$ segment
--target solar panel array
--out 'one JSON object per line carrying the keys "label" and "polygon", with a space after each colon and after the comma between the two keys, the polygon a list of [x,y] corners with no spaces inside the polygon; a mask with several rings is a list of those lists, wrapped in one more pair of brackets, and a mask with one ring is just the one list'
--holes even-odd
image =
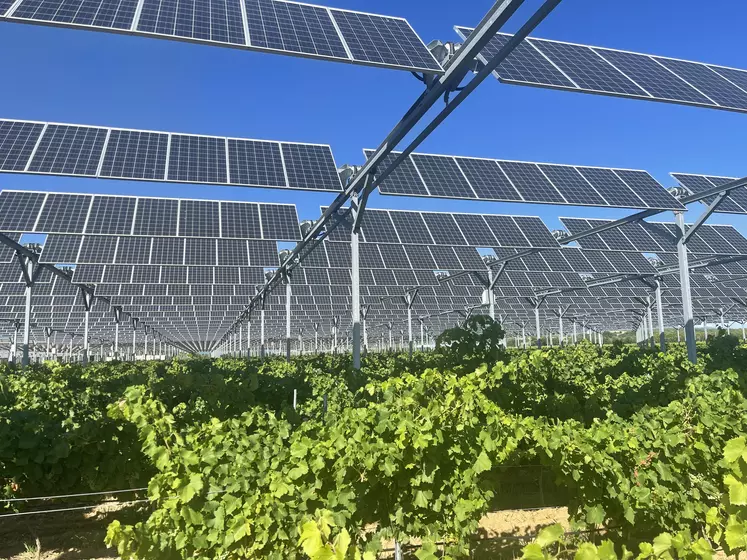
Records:
{"label": "solar panel array", "polygon": [[[470,246],[476,247],[555,248],[560,247],[543,221],[539,217],[481,214],[448,213],[419,211],[385,210],[368,208],[362,218],[360,238],[363,242],[383,244]],[[336,226],[329,235],[331,241],[350,241],[350,225],[339,218]],[[326,207],[322,207],[322,212],[326,211]]]}
{"label": "solar panel array", "polygon": [[[412,153],[378,186],[382,194],[410,196],[515,202],[546,203],[550,204],[674,210],[685,208],[646,171],[474,158]],[[380,168],[386,168],[399,153],[395,152],[382,162]],[[374,150],[364,150],[366,157],[370,157]]]}
{"label": "solar panel array", "polygon": [[23,0],[16,2],[0,0],[0,16],[10,21],[90,29],[197,42],[207,44],[391,68],[442,74],[442,69],[405,19],[330,8],[282,0],[92,0],[85,2],[78,0]]}
{"label": "solar panel array", "polygon": [[48,174],[100,178],[192,183],[337,192],[343,190],[329,145],[291,143],[110,128],[10,120],[0,120],[0,172]]}
{"label": "solar panel array", "polygon": [[99,195],[75,194],[3,190],[0,194],[0,231],[57,234],[114,235],[128,235],[154,237],[197,237],[240,238],[296,241],[300,239],[299,223],[295,206],[290,204],[279,204]]}
{"label": "solar panel array", "polygon": [[[529,37],[523,40],[498,67],[494,73],[501,82],[516,84],[691,105],[742,112],[747,112],[747,71],[715,65],[618,50]],[[491,60],[510,39],[511,34],[497,33],[478,56],[484,64]],[[465,39],[471,34],[472,28],[454,27],[458,34]]]}
{"label": "solar panel array", "polygon": [[[678,173],[671,173],[672,177],[676,180],[688,191],[692,194],[699,194],[715,187],[721,186],[734,180],[737,178],[728,177]],[[737,214],[747,214],[747,192],[741,187],[730,192],[727,198],[720,203],[715,212]],[[714,200],[716,196],[710,196],[700,202],[706,204],[711,204]]]}
{"label": "solar panel array", "polygon": [[[674,223],[650,222],[641,221],[628,224],[582,238],[577,242],[585,249],[592,249],[661,254],[676,253],[677,230]],[[731,225],[705,224],[689,238],[687,246],[690,251],[696,254],[711,255],[738,255],[747,254],[747,239],[743,236]],[[583,233],[591,228],[605,225],[613,220],[602,220],[560,217],[561,222],[574,235]]]}

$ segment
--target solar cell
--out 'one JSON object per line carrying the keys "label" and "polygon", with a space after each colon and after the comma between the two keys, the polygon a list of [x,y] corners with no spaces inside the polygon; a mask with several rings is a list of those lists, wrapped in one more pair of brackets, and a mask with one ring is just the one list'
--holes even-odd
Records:
{"label": "solar cell", "polygon": [[220,232],[219,203],[214,201],[190,200],[181,200],[179,214],[179,235],[191,237],[220,237]]}
{"label": "solar cell", "polygon": [[379,248],[383,260],[384,268],[395,268],[408,269],[412,268],[402,245],[386,244],[381,244]]}
{"label": "solar cell", "polygon": [[557,202],[563,204],[567,202],[560,194],[541,171],[537,165],[532,163],[505,161],[500,161],[499,164],[523,199],[529,201]]}
{"label": "solar cell", "polygon": [[226,139],[213,137],[172,134],[171,139],[168,166],[168,181],[215,184],[227,183],[226,148]]}
{"label": "solar cell", "polygon": [[188,267],[187,278],[189,284],[214,284],[213,267],[198,266]]}
{"label": "solar cell", "polygon": [[104,177],[136,179],[164,180],[165,172],[169,138],[169,134],[139,131],[112,129],[107,144],[99,176]]}
{"label": "solar cell", "polygon": [[168,284],[187,284],[187,267],[183,266],[163,266],[161,273],[161,282]]}
{"label": "solar cell", "polygon": [[493,233],[500,247],[530,247],[531,245],[514,221],[510,216],[492,215],[483,215],[483,217]]}
{"label": "solar cell", "polygon": [[485,271],[486,266],[476,248],[472,247],[452,247],[457,256],[462,266],[466,270],[470,270]]}
{"label": "solar cell", "polygon": [[411,154],[411,159],[414,163],[425,183],[431,196],[451,198],[476,198],[474,191],[452,157],[420,154]]}
{"label": "solar cell", "polygon": [[35,226],[35,231],[47,233],[82,233],[85,225],[92,199],[91,195],[81,195],[49,193],[46,199]]}
{"label": "solar cell", "polygon": [[[401,162],[394,169],[379,186],[380,192],[388,194],[398,194],[414,196],[429,196],[428,190],[409,156]],[[382,171],[392,164],[397,156],[401,152],[393,152],[384,158],[380,164],[378,169]],[[374,152],[374,150],[363,150],[367,160]]]}
{"label": "solar cell", "polygon": [[405,19],[332,9],[330,11],[353,59],[388,66],[406,68],[416,71],[440,72],[441,68]]}
{"label": "solar cell", "polygon": [[270,0],[245,0],[250,41],[252,46],[297,53],[349,60],[350,59],[328,12],[325,8],[315,6]]}
{"label": "solar cell", "polygon": [[78,258],[77,262],[89,264],[108,264],[113,263],[117,246],[118,238],[113,236],[93,236],[87,235],[83,240]]}
{"label": "solar cell", "polygon": [[299,144],[292,144],[282,143],[282,151],[287,177],[287,187],[308,190],[341,191],[342,187],[330,147],[325,145]]}
{"label": "solar cell", "polygon": [[638,197],[632,191],[611,169],[579,167],[577,167],[578,170],[595,189],[599,194],[605,198],[610,205],[619,207],[638,208],[647,208],[646,204]]}
{"label": "solar cell", "polygon": [[104,283],[121,284],[130,283],[133,275],[133,266],[115,265],[107,265],[104,272],[103,281]]}
{"label": "solar cell", "polygon": [[293,241],[301,240],[300,229],[295,205],[267,204],[260,204],[260,216],[263,235],[263,239]]}
{"label": "solar cell", "polygon": [[217,239],[217,246],[218,266],[248,266],[249,264],[246,241],[242,239]]}
{"label": "solar cell", "polygon": [[136,203],[136,199],[132,197],[122,197],[94,196],[85,230],[86,233],[95,234],[127,235],[131,234]]}
{"label": "solar cell", "polygon": [[390,212],[382,210],[367,209],[363,215],[361,228],[367,242],[382,243],[401,243],[390,217]]}
{"label": "solar cell", "polygon": [[[428,247],[423,245],[405,245],[404,249],[413,269],[421,269],[434,270],[439,268],[436,263]],[[456,259],[453,259],[450,264],[453,264]]]}
{"label": "solar cell", "polygon": [[497,241],[490,228],[481,215],[467,214],[452,214],[466,240],[469,245],[484,247],[490,247],[498,244]]}
{"label": "solar cell", "polygon": [[[158,284],[160,281],[161,267],[157,266],[135,266],[133,269],[132,284]],[[147,295],[145,287],[141,288],[141,292]]]}
{"label": "solar cell", "polygon": [[217,258],[216,239],[186,238],[185,255],[185,260],[184,264],[189,265],[202,265],[215,266],[217,263]]}
{"label": "solar cell", "polygon": [[330,267],[337,268],[351,268],[351,252],[349,243],[335,242],[326,242],[326,250]]}
{"label": "solar cell", "polygon": [[459,227],[451,214],[424,212],[422,216],[428,227],[431,235],[436,244],[447,245],[466,245],[467,242]]}
{"label": "solar cell", "polygon": [[143,237],[121,237],[119,241],[115,262],[118,264],[149,264],[150,260],[151,238]]}
{"label": "solar cell", "polygon": [[487,200],[516,201],[524,200],[515,187],[495,160],[456,157],[455,160],[462,172],[469,182],[478,198]]}
{"label": "solar cell", "polygon": [[17,191],[2,191],[0,194],[0,231],[15,231],[28,232],[33,231],[39,212],[45,200],[46,194],[42,193]]}
{"label": "solar cell", "polygon": [[0,171],[23,171],[44,128],[44,124],[16,121],[0,121]]}
{"label": "solar cell", "polygon": [[397,231],[401,243],[426,244],[432,244],[433,240],[424,221],[421,213],[404,211],[390,211],[389,215]]}
{"label": "solar cell", "polygon": [[546,56],[557,67],[579,87],[590,91],[622,94],[635,96],[650,97],[647,93],[622,73],[606,61],[589,47],[585,46],[538,39],[526,39]]}
{"label": "solar cell", "polygon": [[135,235],[158,236],[173,236],[177,235],[178,213],[179,201],[168,199],[138,198],[133,233]]}
{"label": "solar cell", "polygon": [[652,57],[659,63],[675,73],[708,97],[708,104],[715,103],[724,107],[729,107],[740,110],[747,110],[747,93],[717,73],[715,69],[703,64],[668,58]]}
{"label": "solar cell", "polygon": [[240,0],[144,0],[136,29],[142,32],[239,45],[246,45]]}
{"label": "solar cell", "polygon": [[67,24],[90,26],[124,30],[130,30],[138,2],[134,0],[23,0],[13,12],[13,18],[26,19]]}
{"label": "solar cell", "polygon": [[[538,83],[551,87],[562,87],[575,88],[575,84],[572,82],[528,41],[522,41],[516,47],[501,63],[494,74],[504,81],[512,81]],[[486,64],[492,59],[509,40],[510,34],[496,33],[478,56]],[[461,27],[456,27],[456,32],[466,40],[471,33],[472,29]]]}
{"label": "solar cell", "polygon": [[513,216],[513,220],[530,243],[532,247],[545,248],[556,248],[559,246],[557,242],[541,219],[537,217],[517,216]]}
{"label": "solar cell", "polygon": [[607,203],[582,175],[573,167],[561,165],[539,164],[538,166],[544,174],[568,203],[572,204],[605,206]]}
{"label": "solar cell", "polygon": [[61,125],[49,124],[39,142],[33,157],[28,166],[28,171],[33,172],[71,175],[96,176],[108,129],[68,125]]}
{"label": "solar cell", "polygon": [[76,263],[82,240],[82,236],[72,235],[65,235],[49,234],[44,244],[40,258],[40,262],[54,264],[62,263],[67,264],[72,264]]}
{"label": "solar cell", "polygon": [[247,240],[248,247],[249,263],[252,267],[273,267],[279,265],[279,259],[277,245],[276,241],[258,240]]}
{"label": "solar cell", "polygon": [[[359,245],[359,266],[365,268],[384,268],[385,266],[377,244],[363,243]],[[348,252],[351,252],[348,247]]]}

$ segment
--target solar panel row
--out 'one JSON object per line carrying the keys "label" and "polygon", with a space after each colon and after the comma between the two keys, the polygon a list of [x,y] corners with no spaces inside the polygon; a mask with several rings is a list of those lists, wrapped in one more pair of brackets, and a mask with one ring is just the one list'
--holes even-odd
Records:
{"label": "solar panel row", "polygon": [[199,285],[228,284],[259,285],[264,282],[264,268],[241,266],[229,269],[221,267],[199,266],[133,266],[90,264],[80,264],[75,267],[72,279],[72,283],[97,284],[107,284],[111,283],[120,284],[182,284]]}
{"label": "solar panel row", "polygon": [[329,8],[282,0],[22,0],[14,7],[12,0],[0,0],[0,17],[5,16],[10,21],[51,24],[156,36],[226,46],[407,70],[441,73],[442,69],[405,19]]}
{"label": "solar panel row", "polygon": [[277,267],[279,263],[277,243],[273,241],[263,240],[150,237],[86,236],[77,235],[50,234],[43,245],[40,262],[54,264],[105,264],[227,266]]}
{"label": "solar panel row", "polygon": [[[494,73],[500,81],[508,83],[677,103],[743,112],[747,112],[747,71],[695,62],[637,53],[530,37],[524,40],[498,67]],[[481,53],[480,58],[485,63],[494,57],[509,40],[510,34],[499,33],[495,35]],[[473,30],[468,28],[456,27],[457,34],[466,39]]]}
{"label": "solar panel row", "polygon": [[[536,248],[557,248],[558,244],[545,224],[538,217],[522,216],[428,212],[373,209],[369,208],[364,213],[361,228],[362,242],[388,244],[442,245],[455,246]],[[330,232],[329,239],[333,241],[350,241],[350,222],[339,225]],[[327,209],[323,206],[322,213]]]}
{"label": "solar panel row", "polygon": [[118,179],[215,184],[338,192],[342,189],[331,149],[328,145],[303,144],[143,131],[24,121],[0,120],[0,171],[51,174]]}
{"label": "solar panel row", "polygon": [[[686,189],[692,194],[698,194],[716,187],[721,186],[736,179],[731,177],[726,177],[679,173],[671,173],[672,176]],[[747,193],[743,187],[730,192],[729,196],[720,203],[715,212],[738,214],[747,214]],[[705,204],[711,204],[716,196],[711,196],[701,201]]]}
{"label": "solar panel row", "polygon": [[[677,233],[674,223],[650,222],[640,221],[591,235],[578,240],[579,245],[585,249],[594,249],[630,252],[663,254],[676,252]],[[705,224],[688,239],[688,249],[696,254],[711,255],[736,255],[747,254],[747,240],[732,225]],[[591,228],[604,225],[612,220],[601,220],[560,217],[561,222],[574,235],[583,233]]]}
{"label": "solar panel row", "polygon": [[279,204],[117,196],[72,194],[2,190],[0,194],[0,231],[76,234],[234,238],[296,241],[300,239],[299,224],[295,205]]}
{"label": "solar panel row", "polygon": [[[627,208],[682,209],[682,205],[646,171],[510,161],[412,153],[378,186],[382,194],[481,200],[617,207]],[[381,164],[383,169],[397,156],[395,152]],[[370,157],[373,150],[364,150],[366,157]]]}

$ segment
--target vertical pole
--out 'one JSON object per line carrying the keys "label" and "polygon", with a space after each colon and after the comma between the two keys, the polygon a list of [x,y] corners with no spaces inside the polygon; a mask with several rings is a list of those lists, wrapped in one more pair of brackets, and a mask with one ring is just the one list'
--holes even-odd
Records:
{"label": "vertical pole", "polygon": [[537,347],[540,348],[542,347],[542,343],[540,327],[539,304],[534,305],[535,323],[537,342]]}
{"label": "vertical pole", "polygon": [[[361,329],[360,290],[359,251],[359,237],[358,228],[354,226],[351,232],[351,287],[352,339],[353,369],[360,369],[361,363]],[[354,222],[357,223],[359,219],[358,214],[359,202],[356,194],[351,198],[351,206],[355,209],[353,215]]]}
{"label": "vertical pole", "polygon": [[424,350],[425,343],[424,342],[424,321],[420,319],[420,340],[421,352],[425,351]]}
{"label": "vertical pole", "polygon": [[238,353],[237,358],[241,358],[243,354],[243,323],[239,323],[239,328],[238,349]]}
{"label": "vertical pole", "polygon": [[22,265],[25,269],[27,277],[25,291],[25,300],[24,321],[22,359],[21,364],[24,368],[29,365],[29,351],[30,331],[31,309],[31,304],[33,280],[34,264],[33,260],[27,257],[22,257]]}
{"label": "vertical pole", "polygon": [[260,312],[260,358],[264,358],[266,350],[265,349],[265,315],[264,304]]}
{"label": "vertical pole", "polygon": [[250,317],[247,321],[247,358],[251,357],[251,320]]}
{"label": "vertical pole", "polygon": [[649,334],[650,339],[649,342],[651,349],[655,348],[655,341],[653,325],[652,314],[652,305],[650,296],[647,296],[647,315]]}
{"label": "vertical pole", "polygon": [[694,364],[697,360],[697,351],[695,341],[695,331],[693,317],[688,258],[688,254],[684,236],[686,232],[683,212],[675,212],[675,219],[678,236],[677,249],[683,309],[683,318],[688,355],[689,360]]}
{"label": "vertical pole", "polygon": [[678,326],[677,329],[677,338],[679,344],[681,341],[681,330]]}
{"label": "vertical pole", "polygon": [[704,335],[704,341],[707,341],[708,339],[708,334],[707,317],[703,319]]}
{"label": "vertical pole", "polygon": [[73,351],[74,337],[71,333],[71,337],[69,347],[69,362],[72,362]]}
{"label": "vertical pole", "polygon": [[660,278],[656,278],[656,289],[655,294],[657,310],[657,314],[659,334],[659,343],[661,352],[666,352],[666,345],[664,323],[662,299],[661,280]]}
{"label": "vertical pole", "polygon": [[488,269],[488,280],[489,280],[487,289],[488,293],[489,309],[489,314],[491,319],[495,320],[495,296],[492,288],[494,275],[492,268]]}
{"label": "vertical pole", "polygon": [[389,345],[388,350],[391,351],[393,350],[392,328],[392,324],[390,323],[388,324],[389,340]]}
{"label": "vertical pole", "polygon": [[46,344],[46,358],[47,360],[51,360],[51,331],[47,329]]}
{"label": "vertical pole", "polygon": [[563,312],[562,308],[559,308],[559,346],[562,347],[564,346],[564,331]]}
{"label": "vertical pole", "polygon": [[[89,343],[89,328],[90,310],[90,306],[86,304],[84,319],[83,347],[82,362],[84,365],[88,363]],[[84,292],[84,298],[87,297]]]}
{"label": "vertical pole", "polygon": [[577,342],[577,325],[576,321],[573,321],[573,338],[572,338],[574,346]]}
{"label": "vertical pole", "polygon": [[136,330],[136,326],[133,322],[133,326],[132,347],[132,356],[133,362],[136,358]]}
{"label": "vertical pole", "polygon": [[286,358],[289,362],[291,359],[291,299],[292,291],[291,286],[290,277],[286,277]]}
{"label": "vertical pole", "polygon": [[408,350],[409,358],[412,359],[413,353],[413,347],[412,324],[412,301],[414,297],[411,293],[407,298],[408,312]]}
{"label": "vertical pole", "polygon": [[521,333],[522,339],[522,345],[525,350],[527,347],[526,337],[526,333],[525,324],[522,324],[522,335]]}

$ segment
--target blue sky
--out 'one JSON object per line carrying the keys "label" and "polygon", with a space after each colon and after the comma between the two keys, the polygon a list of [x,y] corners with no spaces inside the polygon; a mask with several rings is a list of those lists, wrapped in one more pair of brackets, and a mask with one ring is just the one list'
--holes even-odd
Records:
{"label": "blue sky", "polygon": [[[421,83],[404,72],[137,37],[0,22],[0,51],[3,61],[0,117],[330,144],[338,163],[362,164],[362,148],[376,147],[421,91]],[[747,115],[707,109],[499,84],[491,77],[421,146],[420,151],[486,157],[646,169],[667,186],[673,185],[669,171],[746,176]],[[722,0],[706,8],[693,0],[630,0],[625,3],[595,0],[564,0],[533,35],[747,68],[747,53],[741,40],[747,4],[733,0]],[[301,219],[314,219],[334,195],[294,191],[29,176],[0,174],[0,188],[11,188],[296,203]],[[423,39],[457,40],[453,25],[474,26],[493,3],[486,0],[459,2],[440,0],[329,0],[325,5],[406,17]],[[557,216],[619,217],[630,212],[603,209],[419,199],[374,195],[370,207],[539,215],[552,229],[560,226]],[[731,223],[747,234],[747,219],[721,214],[711,222]],[[539,5],[537,0],[528,0],[520,15]],[[518,25],[514,19],[505,31],[514,31]],[[694,220],[699,205],[687,217]]]}

